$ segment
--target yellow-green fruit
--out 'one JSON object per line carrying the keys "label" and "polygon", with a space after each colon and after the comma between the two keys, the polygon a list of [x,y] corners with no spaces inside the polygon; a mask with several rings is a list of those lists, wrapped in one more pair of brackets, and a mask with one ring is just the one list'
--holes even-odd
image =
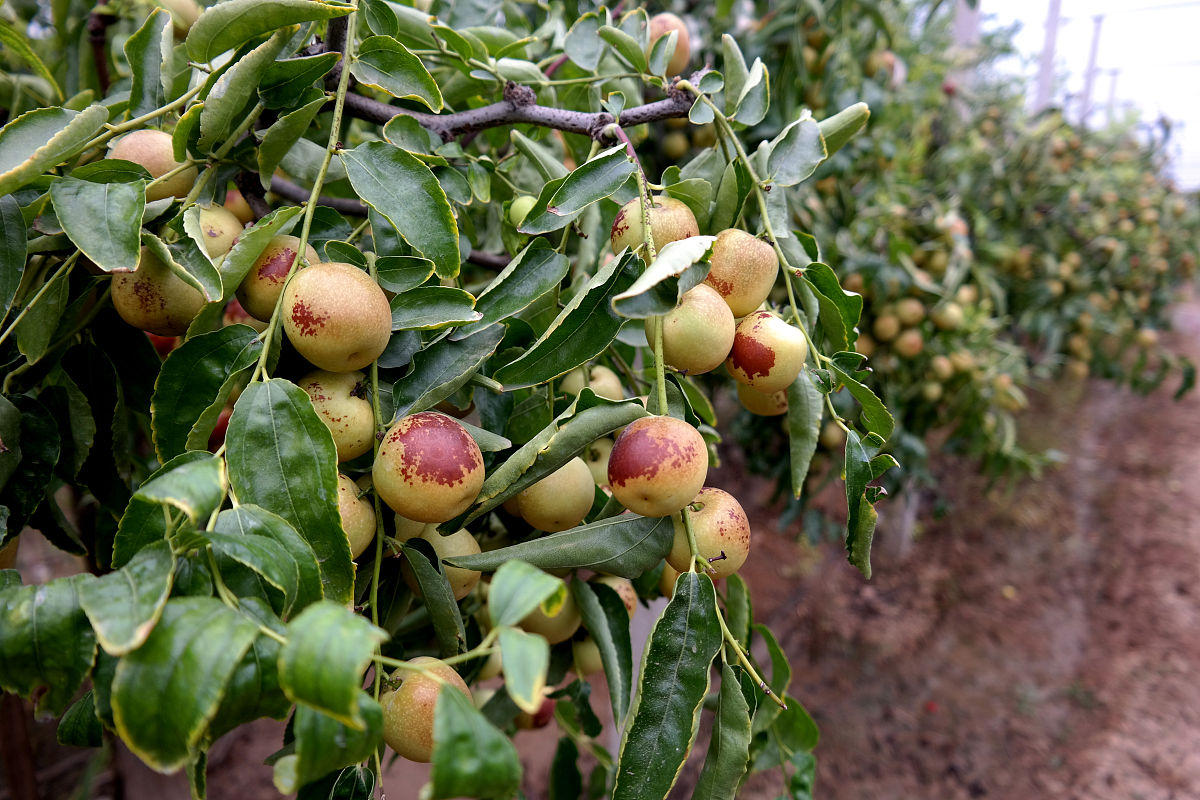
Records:
{"label": "yellow-green fruit", "polygon": [[157,3],[170,12],[176,37],[180,39],[185,39],[191,27],[199,18],[204,9],[194,0],[156,0]]}
{"label": "yellow-green fruit", "polygon": [[958,304],[954,302],[947,302],[934,308],[930,315],[931,319],[938,328],[942,330],[956,330],[962,325],[964,317],[962,307]]}
{"label": "yellow-green fruit", "polygon": [[1074,380],[1085,380],[1089,375],[1090,370],[1087,362],[1079,359],[1068,359],[1066,366],[1066,373],[1068,377]]}
{"label": "yellow-green fruit", "polygon": [[718,234],[713,246],[709,272],[704,282],[719,292],[735,317],[743,317],[755,311],[768,297],[775,283],[778,273],[778,260],[772,246],[740,229],[726,229]]}
{"label": "yellow-green fruit", "polygon": [[451,519],[467,509],[478,495],[484,480],[484,469],[481,451],[466,429],[453,418],[434,412],[421,412],[401,419],[387,432],[379,449],[372,471],[374,486],[381,499],[396,512],[412,520],[430,523],[440,523]]}
{"label": "yellow-green fruit", "polygon": [[339,373],[317,370],[306,375],[298,381],[298,385],[308,394],[318,414],[331,431],[337,452],[338,462],[350,460],[371,450],[374,439],[374,422],[372,406],[365,397],[365,375],[360,372]]}
{"label": "yellow-green fruit", "polygon": [[572,642],[573,661],[575,673],[582,677],[586,677],[603,672],[603,663],[597,643],[591,636]]}
{"label": "yellow-green fruit", "polygon": [[[501,653],[499,648],[495,648],[489,655],[487,659],[477,675],[477,680],[482,681],[489,680],[499,676],[502,672],[503,665]],[[477,701],[481,693],[476,691]],[[486,698],[482,701],[486,704]]]}
{"label": "yellow-green fruit", "polygon": [[681,74],[686,68],[690,60],[691,54],[690,37],[685,23],[676,15],[669,13],[660,13],[649,19],[649,44],[646,51],[648,57],[658,39],[672,31],[676,31],[678,36],[674,52],[667,65],[666,72],[667,77]]}
{"label": "yellow-green fruit", "polygon": [[665,597],[669,599],[673,597],[675,584],[681,573],[676,570],[669,564],[664,564],[663,571],[660,576],[658,588],[661,594]]}
{"label": "yellow-green fruit", "polygon": [[[413,761],[427,763],[432,759],[434,713],[439,693],[445,689],[458,690],[469,700],[473,697],[466,684],[453,668],[436,659],[428,657],[418,657],[410,660],[410,664],[425,666],[426,672],[416,672],[405,669],[399,670],[394,674],[404,680],[398,688],[384,693],[379,701],[383,709],[383,739],[398,754]],[[436,675],[440,682],[429,673]]]}
{"label": "yellow-green fruit", "polygon": [[394,538],[401,542],[404,542],[416,537],[420,537],[427,527],[431,525],[436,528],[437,523],[426,523],[419,521],[409,519],[399,514],[394,515],[396,534]]}
{"label": "yellow-green fruit", "polygon": [[383,353],[391,336],[391,310],[384,292],[366,272],[353,265],[339,262],[314,264],[295,274],[284,290],[282,313],[284,330],[296,350],[305,358],[319,368],[336,372],[350,372],[367,366]]}
{"label": "yellow-green fruit", "polygon": [[876,340],[883,342],[888,342],[896,337],[900,331],[900,321],[894,314],[885,314],[876,318],[872,327],[872,332]]}
{"label": "yellow-green fruit", "polygon": [[230,251],[243,230],[243,225],[235,215],[223,206],[208,206],[201,208],[199,215],[199,224],[205,249],[211,259],[218,262]]}
{"label": "yellow-green fruit", "polygon": [[[280,235],[272,238],[251,267],[236,292],[237,299],[251,316],[263,321],[269,321],[272,315],[299,247],[300,239],[289,235]],[[305,263],[312,265],[318,263],[319,257],[315,249],[307,245],[305,251]]]}
{"label": "yellow-green fruit", "polygon": [[927,381],[922,384],[921,393],[924,400],[931,403],[935,403],[939,401],[943,394],[943,389],[942,384],[935,381]]}
{"label": "yellow-green fruit", "polygon": [[137,271],[129,273],[113,273],[111,284],[111,297],[118,314],[130,325],[160,336],[175,336],[184,334],[193,320],[205,304],[205,298],[199,290],[186,283],[145,246],[141,250]]}
{"label": "yellow-green fruit", "polygon": [[923,337],[919,330],[915,329],[906,329],[896,339],[893,344],[893,348],[896,353],[902,357],[907,358],[913,358],[921,353],[923,349],[924,341]]}
{"label": "yellow-green fruit", "polygon": [[[748,555],[751,535],[749,521],[743,509],[733,496],[716,487],[705,487],[695,497],[687,512],[699,555],[708,565],[708,574],[715,579],[732,575],[742,566]],[[681,573],[690,569],[692,553],[684,524],[677,516],[674,521],[675,533],[671,552],[667,556],[668,565]]]}
{"label": "yellow-green fruit", "polygon": [[[668,243],[698,235],[699,229],[694,215],[688,206],[680,200],[664,196],[655,196],[649,210],[650,218],[651,236],[656,252]],[[612,252],[617,253],[626,248],[641,253],[644,249],[644,224],[640,198],[636,198],[623,205],[615,217],[611,228],[610,237]]]}
{"label": "yellow-green fruit", "polygon": [[673,131],[663,136],[662,145],[663,156],[672,161],[676,161],[685,157],[690,147],[690,143],[687,135],[680,131]]}
{"label": "yellow-green fruit", "polygon": [[[458,556],[479,554],[481,549],[478,543],[469,531],[462,529],[447,536],[442,536],[433,525],[425,527],[419,538],[431,544],[439,560]],[[442,568],[456,601],[461,600],[469,594],[480,581],[481,572],[442,564]],[[419,597],[423,596],[418,581],[407,559],[402,566],[401,572],[410,589]]]}
{"label": "yellow-green fruit", "polygon": [[344,474],[339,474],[338,483],[338,494],[339,512],[343,528],[349,541],[352,558],[356,558],[363,553],[374,539],[376,531],[376,520],[372,502],[358,496],[358,488],[354,481]]}
{"label": "yellow-green fruit", "polygon": [[610,369],[602,365],[596,365],[589,368],[582,367],[571,371],[564,375],[560,383],[560,390],[568,394],[577,395],[586,386],[599,396],[612,400],[624,400],[624,393],[619,377]]}
{"label": "yellow-green fruit", "polygon": [[938,381],[946,381],[950,379],[954,372],[954,366],[950,359],[944,355],[935,355],[930,362],[930,372]]}
{"label": "yellow-green fruit", "polygon": [[[717,368],[725,359],[733,343],[735,328],[734,316],[720,294],[709,285],[700,284],[685,293],[676,308],[662,317],[663,333],[663,354],[665,364],[685,374],[702,374]],[[654,317],[646,319],[644,326],[648,342],[654,342]]]}
{"label": "yellow-green fruit", "polygon": [[234,187],[229,187],[226,193],[223,206],[233,214],[244,225],[253,223],[255,220],[255,216],[247,201],[240,191]]}
{"label": "yellow-green fruit", "polygon": [[638,603],[638,598],[636,590],[630,580],[617,576],[604,575],[592,578],[590,582],[607,586],[617,592],[625,606],[630,619],[634,617]]}
{"label": "yellow-green fruit", "polygon": [[1158,342],[1159,337],[1157,331],[1151,328],[1140,328],[1135,335],[1135,343],[1140,347],[1144,349],[1154,347]]}
{"label": "yellow-green fruit", "polygon": [[703,485],[708,470],[708,451],[703,439],[697,430],[685,421],[666,416],[648,416],[636,420],[627,426],[615,442],[609,461],[608,478],[613,496],[629,510],[644,516],[660,517],[675,513],[692,500]]}
{"label": "yellow-green fruit", "polygon": [[733,344],[726,361],[726,368],[735,380],[764,393],[771,393],[786,389],[801,372],[808,354],[807,343],[801,331],[770,312],[763,311],[747,315],[737,326]]}
{"label": "yellow-green fruit", "polygon": [[824,423],[819,434],[819,442],[825,449],[833,451],[840,451],[845,442],[846,438],[846,433],[834,420],[829,420]]}
{"label": "yellow-green fruit", "polygon": [[551,644],[556,644],[570,638],[580,626],[581,618],[578,608],[568,592],[565,601],[556,614],[552,616],[548,616],[542,611],[540,606],[536,608],[518,624],[525,631],[543,636]]}
{"label": "yellow-green fruit", "polygon": [[613,446],[613,440],[606,437],[597,440],[592,443],[584,450],[582,457],[590,472],[595,485],[602,487],[608,487],[607,471],[610,456]]}
{"label": "yellow-green fruit", "polygon": [[593,504],[595,496],[595,486],[590,469],[580,457],[574,457],[560,468],[518,493],[518,512],[532,527],[551,533],[570,529],[581,523]]}
{"label": "yellow-green fruit", "polygon": [[912,327],[918,324],[924,319],[925,313],[924,305],[919,299],[910,297],[899,300],[896,305],[896,315],[900,322],[905,327]]}
{"label": "yellow-green fruit", "polygon": [[769,393],[762,392],[737,382],[737,397],[744,408],[753,414],[761,416],[777,416],[786,413],[788,409],[787,389]]}
{"label": "yellow-green fruit", "polygon": [[509,221],[512,226],[519,228],[536,202],[537,198],[531,195],[522,195],[513,199],[509,207],[508,216]]}
{"label": "yellow-green fruit", "polygon": [[[141,165],[156,179],[183,165],[174,159],[172,138],[169,133],[152,129],[141,129],[130,133],[118,140],[109,153],[109,158],[127,160]],[[163,182],[154,184],[147,189],[147,201],[153,201],[169,197],[185,197],[196,182],[198,171],[196,165],[191,165]]]}

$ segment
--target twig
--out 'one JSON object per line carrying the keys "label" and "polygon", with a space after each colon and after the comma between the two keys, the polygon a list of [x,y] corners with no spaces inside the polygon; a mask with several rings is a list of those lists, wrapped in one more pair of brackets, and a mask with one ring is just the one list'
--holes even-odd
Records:
{"label": "twig", "polygon": [[238,172],[234,179],[235,185],[249,206],[256,220],[266,216],[271,210],[265,199],[265,195],[256,174],[244,170]]}
{"label": "twig", "polygon": [[511,260],[509,256],[502,254],[495,254],[476,250],[472,250],[466,260],[471,263],[488,268],[495,269],[502,269],[508,266]]}
{"label": "twig", "polygon": [[89,14],[87,22],[88,39],[92,49],[93,59],[97,74],[98,83],[102,94],[107,94],[110,84],[110,79],[107,52],[107,28],[117,21],[117,17],[104,8],[109,0],[98,0],[95,10]]}
{"label": "twig", "polygon": [[[305,203],[310,200],[311,190],[282,177],[276,176],[272,178],[270,191],[285,199],[298,203]],[[322,195],[316,199],[317,205],[326,206],[332,208],[340,213],[360,217],[367,217],[367,208],[365,204],[354,198],[341,198]]]}

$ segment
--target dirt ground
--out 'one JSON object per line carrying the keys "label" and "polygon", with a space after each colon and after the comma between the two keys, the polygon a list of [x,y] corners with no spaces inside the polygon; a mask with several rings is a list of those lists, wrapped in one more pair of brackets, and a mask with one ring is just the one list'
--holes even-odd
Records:
{"label": "dirt ground", "polygon": [[[1190,479],[1200,468],[1200,391],[1174,402],[1167,388],[1145,398],[1094,381],[1056,387],[1052,396],[1038,399],[1029,436],[1064,453],[1067,463],[1038,479],[993,489],[947,460],[943,468],[950,513],[919,525],[917,541],[903,558],[894,556],[888,539],[900,507],[885,508],[870,583],[845,563],[840,548],[797,546],[794,531],[778,533],[769,509],[754,509],[755,546],[744,572],[754,592],[756,617],[773,628],[793,663],[791,694],[803,702],[822,728],[816,798],[861,800],[986,798],[1122,800],[1200,797],[1200,684],[1192,677],[1200,657],[1200,521],[1190,513],[1195,494]],[[225,738],[210,758],[210,797],[248,800],[276,797],[263,758],[278,746],[280,724],[266,721]],[[186,786],[176,779],[160,779],[124,756],[117,770],[97,761],[93,797],[119,797],[118,775],[127,798],[186,798]],[[88,755],[53,748],[53,725],[34,727],[43,798],[67,796]],[[1200,362],[1200,303],[1181,304],[1169,343]],[[554,738],[523,733],[517,746],[543,765]],[[50,577],[41,547],[21,551],[28,581]],[[390,800],[416,798],[421,777],[410,775],[386,782]],[[776,776],[753,778],[742,798],[775,798],[782,790]],[[11,796],[0,775],[0,800]],[[672,796],[688,796],[683,785]]]}

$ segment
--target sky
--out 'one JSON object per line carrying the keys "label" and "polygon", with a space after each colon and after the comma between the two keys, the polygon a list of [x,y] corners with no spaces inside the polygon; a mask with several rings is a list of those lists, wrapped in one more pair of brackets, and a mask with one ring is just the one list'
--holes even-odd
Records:
{"label": "sky", "polygon": [[[1196,48],[1200,30],[1200,0],[1062,0],[1055,59],[1058,74],[1066,79],[1058,84],[1056,99],[1060,104],[1065,96],[1081,97],[1095,28],[1094,17],[1102,16],[1096,64],[1097,71],[1092,98],[1092,125],[1105,124],[1115,69],[1115,111],[1119,119],[1128,108],[1140,109],[1142,119],[1149,123],[1164,115],[1176,122],[1169,151],[1172,157],[1170,170],[1182,189],[1200,190],[1200,48]],[[1012,66],[1035,77],[1044,42],[1048,0],[981,0],[984,30],[1021,23],[1015,46],[1029,58]],[[1071,119],[1079,119],[1079,100],[1069,100],[1066,108]]]}

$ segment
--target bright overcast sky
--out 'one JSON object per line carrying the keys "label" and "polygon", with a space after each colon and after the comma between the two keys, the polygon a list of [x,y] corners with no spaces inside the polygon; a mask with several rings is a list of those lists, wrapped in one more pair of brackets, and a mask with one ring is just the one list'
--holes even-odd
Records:
{"label": "bright overcast sky", "polygon": [[[1065,94],[1072,95],[1067,110],[1072,119],[1078,119],[1079,105],[1095,27],[1093,17],[1103,15],[1096,63],[1097,71],[1092,98],[1094,125],[1105,123],[1114,69],[1116,73],[1115,96],[1118,118],[1129,105],[1138,108],[1147,123],[1163,115],[1176,122],[1170,148],[1174,176],[1184,189],[1200,189],[1200,47],[1200,0],[1062,0],[1056,52],[1057,72],[1067,80],[1059,85],[1056,101],[1062,103]],[[1022,22],[1016,41],[1019,50],[1030,57],[1023,69],[1032,77],[1036,74],[1037,57],[1043,49],[1048,0],[982,0],[985,29]]]}

